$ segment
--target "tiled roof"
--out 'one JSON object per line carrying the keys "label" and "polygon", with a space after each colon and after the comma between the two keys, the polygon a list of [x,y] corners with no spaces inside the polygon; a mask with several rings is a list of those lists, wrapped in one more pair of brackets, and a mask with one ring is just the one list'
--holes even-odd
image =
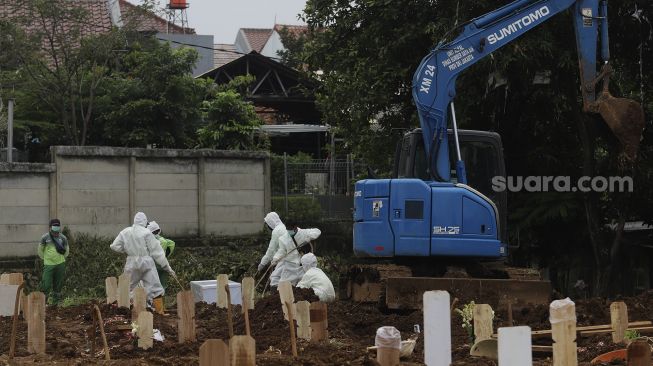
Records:
{"label": "tiled roof", "polygon": [[214,44],[214,67],[216,68],[228,63],[240,57],[242,55],[238,53],[234,44]]}
{"label": "tiled roof", "polygon": [[241,28],[240,30],[242,31],[249,44],[251,50],[253,50],[260,53],[268,40],[272,32],[272,29],[248,28]]}
{"label": "tiled roof", "polygon": [[137,6],[125,0],[120,0],[120,8],[123,19],[130,16],[130,14],[135,14],[137,27],[136,25],[137,31],[148,32],[152,31],[162,33],[178,33],[195,34],[195,30],[192,28],[186,28],[185,30],[180,26],[170,23],[165,19],[151,12],[145,13],[137,13],[139,10]]}
{"label": "tiled roof", "polygon": [[303,25],[291,25],[279,24],[275,24],[274,26],[274,30],[278,32],[279,32],[283,29],[287,30],[287,31],[295,37],[296,37],[308,31],[308,27]]}
{"label": "tiled roof", "polygon": [[[68,23],[63,25],[64,29],[69,29],[74,26],[78,27],[84,36],[103,33],[111,29],[112,25],[111,18],[108,9],[107,0],[79,0],[75,1],[63,0],[51,0],[59,2],[62,6],[83,8],[87,13],[87,18],[83,23],[77,24]],[[29,17],[35,21],[29,23],[25,31],[29,32],[31,30],[39,29],[44,26],[37,21],[35,16],[31,15],[27,4],[20,0],[4,0],[0,2],[0,18],[7,19]],[[48,21],[48,25],[53,24]]]}

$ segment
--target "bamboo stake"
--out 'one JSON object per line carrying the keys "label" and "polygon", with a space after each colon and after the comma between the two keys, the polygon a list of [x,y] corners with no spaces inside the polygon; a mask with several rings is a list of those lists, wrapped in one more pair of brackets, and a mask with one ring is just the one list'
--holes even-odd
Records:
{"label": "bamboo stake", "polygon": [[[23,289],[25,284],[24,282],[19,285],[17,289],[16,298],[12,323],[12,327],[11,340],[9,357],[10,361],[14,357],[15,353],[15,341],[17,329],[19,310],[20,297],[22,293],[22,289]],[[25,314],[26,319],[28,314]]]}
{"label": "bamboo stake", "polygon": [[297,352],[297,348],[295,331],[295,327],[293,315],[292,304],[288,302],[285,302],[286,306],[288,310],[288,315],[290,328],[291,342],[292,351],[293,357],[297,357],[298,356]]}
{"label": "bamboo stake", "polygon": [[[96,319],[99,324],[100,332],[103,343],[103,346],[105,354],[105,360],[110,360],[109,349],[104,328],[103,321],[99,307],[96,305],[94,305],[94,315],[93,313],[94,320],[94,324]],[[93,342],[92,344],[94,349],[95,343],[95,325],[93,328]]]}
{"label": "bamboo stake", "polygon": [[230,338],[234,336],[233,321],[232,316],[233,318],[232,309],[231,298],[229,286],[227,283],[225,286],[227,302],[227,315],[228,319],[229,334]]}

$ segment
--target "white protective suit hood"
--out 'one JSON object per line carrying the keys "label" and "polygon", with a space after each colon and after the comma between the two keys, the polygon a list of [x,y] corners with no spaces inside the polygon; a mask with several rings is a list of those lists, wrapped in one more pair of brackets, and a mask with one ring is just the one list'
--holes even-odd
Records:
{"label": "white protective suit hood", "polygon": [[152,221],[147,225],[147,229],[148,229],[153,233],[158,230],[160,230],[160,227],[156,221]]}
{"label": "white protective suit hood", "polygon": [[298,247],[313,240],[317,239],[321,235],[321,231],[317,228],[305,229],[300,229],[298,228],[297,232],[294,237],[295,242]]}
{"label": "white protective suit hood", "polygon": [[282,224],[282,222],[279,216],[276,212],[270,212],[265,216],[264,220],[265,222],[272,230],[275,229],[278,225]]}
{"label": "white protective suit hood", "polygon": [[301,257],[301,264],[305,272],[312,268],[316,268],[317,266],[317,260],[316,256],[312,253],[307,253]]}
{"label": "white protective suit hood", "polygon": [[134,217],[134,225],[140,225],[138,226],[146,227],[148,223],[146,215],[142,212],[137,212]]}

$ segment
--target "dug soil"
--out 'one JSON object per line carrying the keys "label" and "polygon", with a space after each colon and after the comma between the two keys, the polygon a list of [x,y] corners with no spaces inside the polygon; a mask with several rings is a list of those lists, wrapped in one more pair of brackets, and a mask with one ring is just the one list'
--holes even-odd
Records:
{"label": "dug soil", "polygon": [[[27,351],[27,327],[23,319],[19,319],[16,343],[16,364],[47,364],[70,365],[95,364],[114,365],[198,365],[199,346],[207,339],[228,339],[227,311],[212,304],[197,303],[195,309],[197,341],[181,344],[177,342],[177,319],[173,309],[166,317],[154,313],[154,328],[159,330],[166,340],[154,342],[154,347],[148,350],[140,350],[130,328],[130,312],[115,305],[99,304],[110,350],[111,361],[104,361],[104,353],[98,331],[95,352],[91,348],[93,338],[91,308],[93,304],[61,308],[48,307],[46,311],[46,355],[30,355]],[[278,293],[258,300],[250,313],[251,333],[256,342],[257,365],[375,365],[374,354],[365,349],[374,345],[375,332],[379,326],[394,326],[401,332],[402,340],[417,335],[417,342],[413,355],[401,362],[405,364],[422,365],[424,357],[424,346],[422,334],[414,334],[416,324],[423,330],[423,315],[421,311],[394,313],[382,312],[373,304],[338,301],[328,305],[329,341],[314,343],[298,340],[298,358],[291,357],[290,329],[284,318]],[[470,338],[461,325],[460,315],[455,314],[451,317],[453,365],[496,366],[496,361],[469,356]],[[576,301],[578,326],[610,324],[609,301],[602,298]],[[612,343],[610,333],[588,338],[578,338],[578,352],[580,365],[589,365],[589,361],[599,354],[623,347]],[[529,325],[533,330],[550,329],[547,306],[531,306],[513,310],[514,325]],[[630,321],[653,320],[653,291],[635,297],[622,299],[627,303]],[[0,364],[8,364],[12,317],[0,317]],[[236,335],[245,334],[245,322],[240,306],[233,306],[234,330]],[[494,327],[507,326],[507,310],[496,308]],[[534,366],[552,365],[551,354],[535,354]],[[317,300],[311,292],[295,291],[295,300]],[[551,339],[538,339],[536,344],[551,345]]]}

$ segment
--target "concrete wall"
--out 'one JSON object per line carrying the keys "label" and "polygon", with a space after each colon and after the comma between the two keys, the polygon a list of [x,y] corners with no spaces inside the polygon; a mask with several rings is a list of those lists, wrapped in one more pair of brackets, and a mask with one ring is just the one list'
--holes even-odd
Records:
{"label": "concrete wall", "polygon": [[36,254],[36,244],[42,235],[46,232],[49,221],[49,195],[50,177],[55,168],[53,164],[0,163],[0,256],[11,257],[31,256]]}
{"label": "concrete wall", "polygon": [[0,164],[0,257],[35,255],[37,241],[47,230],[49,218],[57,217],[74,232],[84,232],[112,237],[125,227],[131,225],[134,214],[139,211],[145,212],[149,220],[156,220],[167,237],[189,237],[209,235],[250,235],[263,229],[262,219],[270,207],[270,174],[268,153],[204,150],[136,149],[101,147],[52,147],[53,164]]}

